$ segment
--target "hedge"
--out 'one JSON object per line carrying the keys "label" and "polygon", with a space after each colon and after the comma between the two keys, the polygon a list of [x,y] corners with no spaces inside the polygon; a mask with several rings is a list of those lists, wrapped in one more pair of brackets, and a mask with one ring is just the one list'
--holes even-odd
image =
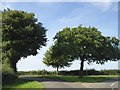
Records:
{"label": "hedge", "polygon": [[[120,74],[120,71],[115,69],[111,70],[103,70],[99,71],[94,69],[87,69],[89,70],[84,70],[84,75],[116,75]],[[54,71],[40,70],[36,71],[19,71],[18,74],[21,75],[50,75],[54,76],[58,74],[56,73],[58,72]],[[77,75],[75,76],[79,75],[79,70],[72,70],[70,71],[59,71],[59,75]]]}

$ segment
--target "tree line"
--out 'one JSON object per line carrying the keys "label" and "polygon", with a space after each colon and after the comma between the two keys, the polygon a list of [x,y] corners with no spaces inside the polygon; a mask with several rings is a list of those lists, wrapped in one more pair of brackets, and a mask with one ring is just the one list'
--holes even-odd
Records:
{"label": "tree line", "polygon": [[[116,75],[120,74],[120,71],[116,69],[104,70],[102,70],[98,71],[100,70],[90,69],[85,69],[87,70],[83,70],[84,74],[84,76],[93,75]],[[22,75],[20,76],[24,75],[29,76],[35,75],[40,76],[38,75],[42,76],[46,76],[44,75],[49,76],[47,75],[51,76],[55,76],[58,75],[58,73],[55,71],[40,70],[34,70],[32,71],[18,71],[18,75]],[[78,76],[79,74],[79,70],[71,70],[69,71],[65,70],[61,70],[63,71],[59,71],[59,76],[60,75],[67,76]]]}
{"label": "tree line", "polygon": [[[52,66],[53,68],[57,68],[57,71],[59,71],[59,68],[68,67],[72,64],[72,61],[77,60],[81,61],[80,62],[80,69],[79,76],[82,77],[83,75],[84,62],[87,62],[89,65],[90,63],[103,64],[109,61],[118,61],[120,58],[120,47],[119,49],[120,40],[115,37],[107,37],[102,35],[100,31],[97,28],[93,27],[84,27],[81,25],[77,26],[79,27],[72,27],[74,28],[67,27],[60,31],[56,33],[55,37],[53,38],[54,42],[53,44],[46,52],[43,59],[43,63],[47,65],[48,66]],[[37,50],[39,50],[44,46],[46,46],[47,39],[46,37],[46,33],[47,29],[43,26],[41,22],[39,22],[34,13],[29,13],[24,11],[18,10],[14,10],[6,9],[2,11],[1,10],[2,18],[2,63],[3,71],[2,69],[3,78],[12,73],[16,75],[17,70],[16,67],[16,63],[22,58],[26,58],[31,55],[35,56],[35,55],[39,54]]]}

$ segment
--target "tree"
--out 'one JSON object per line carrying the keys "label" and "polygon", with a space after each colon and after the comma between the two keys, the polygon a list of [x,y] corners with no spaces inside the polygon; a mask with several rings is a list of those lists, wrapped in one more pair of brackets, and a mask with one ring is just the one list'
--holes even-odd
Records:
{"label": "tree", "polygon": [[72,60],[62,54],[62,47],[58,47],[56,42],[54,46],[53,44],[46,52],[43,59],[43,63],[47,65],[48,66],[53,66],[51,67],[56,68],[58,73],[59,73],[59,68],[64,68],[65,66],[68,67],[71,65],[70,61]]}
{"label": "tree", "polygon": [[69,56],[69,58],[72,58],[72,60],[76,60],[77,59],[81,61],[80,66],[80,77],[84,76],[83,75],[84,62],[87,61],[88,65],[89,64],[93,62],[96,62],[98,64],[103,64],[109,60],[114,61],[115,61],[119,60],[120,52],[119,54],[120,49],[118,48],[119,44],[120,41],[114,37],[112,38],[103,36],[99,30],[98,32],[98,29],[94,27],[82,27],[82,25],[81,25],[76,28],[68,28],[68,27],[63,29],[63,30],[58,32],[54,38],[55,41],[61,46],[65,46],[68,48],[64,50],[63,51],[62,53],[66,56],[70,55]]}
{"label": "tree", "polygon": [[16,64],[21,57],[25,58],[30,55],[35,55],[39,52],[36,51],[41,48],[41,47],[46,45],[46,29],[42,25],[37,19],[33,13],[29,13],[22,11],[7,9],[1,12],[2,14],[2,60],[3,62],[1,63],[9,62],[12,68],[16,71]]}

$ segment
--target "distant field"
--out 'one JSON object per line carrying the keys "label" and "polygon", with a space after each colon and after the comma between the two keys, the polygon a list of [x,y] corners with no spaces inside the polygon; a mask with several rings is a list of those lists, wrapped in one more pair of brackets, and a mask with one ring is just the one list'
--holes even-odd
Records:
{"label": "distant field", "polygon": [[93,75],[89,76],[85,76],[82,78],[77,77],[79,76],[49,76],[45,75],[47,76],[41,76],[33,75],[31,76],[20,76],[23,77],[32,77],[37,78],[35,77],[40,78],[47,78],[56,80],[60,80],[70,82],[83,82],[92,83],[105,81],[113,79],[118,78],[118,75],[95,75],[97,76]]}
{"label": "distant field", "polygon": [[[2,89],[3,88],[2,90],[18,90],[18,88],[29,88],[28,89],[29,90],[30,88],[44,88],[42,84],[41,83],[37,81],[33,81],[21,79],[18,79],[16,80],[12,83],[7,85],[3,85]],[[39,89],[39,90],[40,90],[41,89]],[[25,89],[25,90],[26,90],[26,89]]]}

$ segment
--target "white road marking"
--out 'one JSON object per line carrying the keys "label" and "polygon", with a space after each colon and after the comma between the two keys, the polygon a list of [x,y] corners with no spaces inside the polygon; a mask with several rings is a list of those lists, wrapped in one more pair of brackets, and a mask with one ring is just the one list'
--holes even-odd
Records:
{"label": "white road marking", "polygon": [[112,86],[116,84],[117,83],[119,82],[115,82],[110,85],[111,86]]}
{"label": "white road marking", "polygon": [[82,85],[88,88],[92,88],[90,86],[83,84]]}

